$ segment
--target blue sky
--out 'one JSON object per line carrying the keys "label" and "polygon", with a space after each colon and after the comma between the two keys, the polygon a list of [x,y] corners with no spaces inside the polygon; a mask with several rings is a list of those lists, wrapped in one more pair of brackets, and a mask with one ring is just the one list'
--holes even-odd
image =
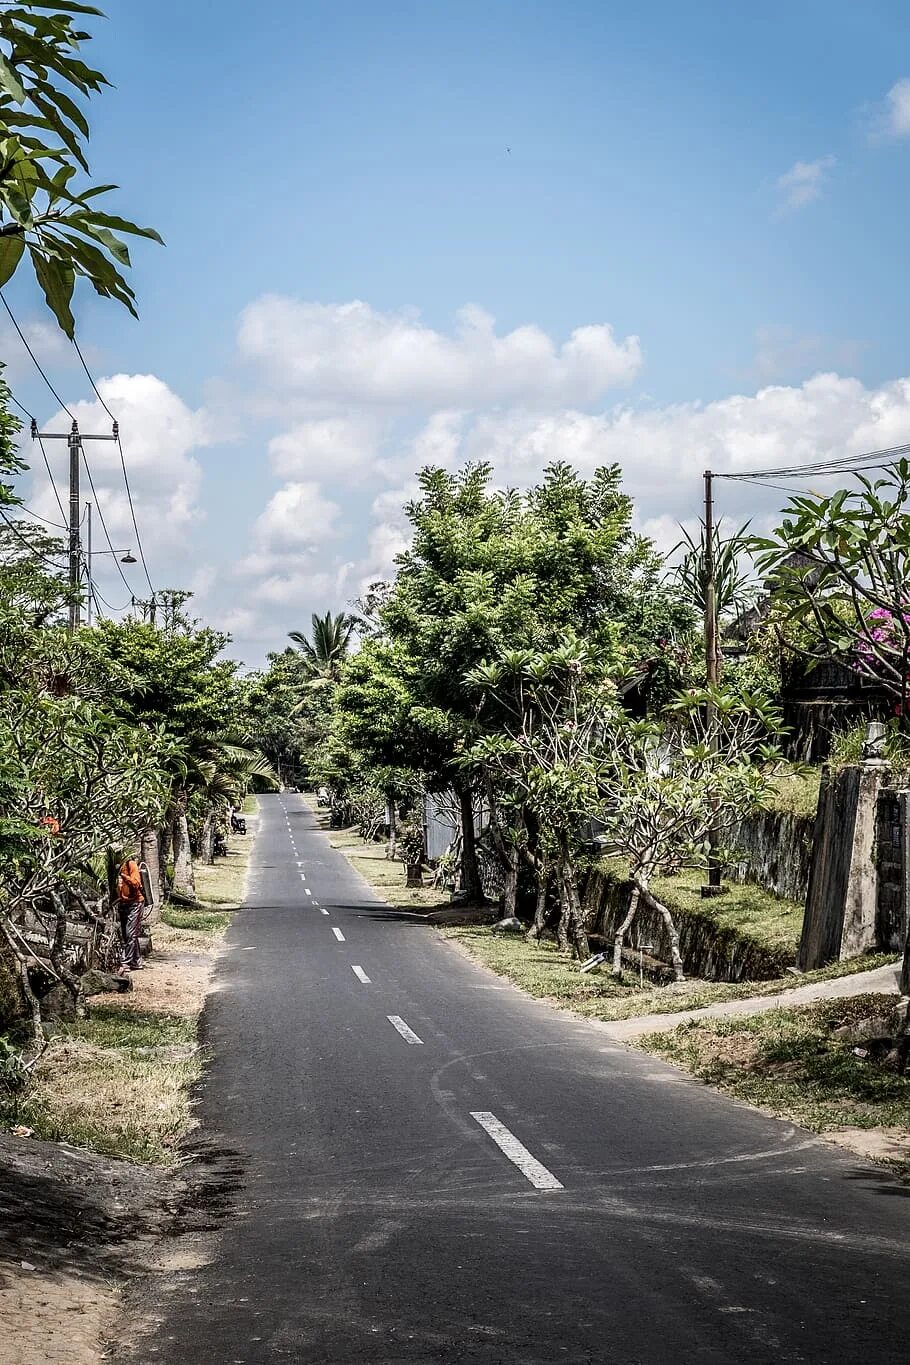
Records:
{"label": "blue sky", "polygon": [[[200,613],[235,632],[237,653],[253,664],[317,609],[342,606],[402,543],[398,507],[420,462],[491,455],[501,482],[526,483],[559,453],[584,469],[618,458],[645,527],[669,544],[676,520],[697,516],[698,474],[707,462],[731,469],[910,440],[910,349],[905,254],[910,114],[910,13],[905,5],[552,2],[325,3],[110,0],[91,55],[117,85],[92,105],[94,174],[120,182],[119,207],[162,231],[168,246],[135,251],[140,323],[86,294],[79,299],[80,335],[119,409],[155,582],[194,584]],[[25,282],[7,292],[68,403],[91,397]],[[48,422],[56,410],[3,335],[14,390]],[[98,454],[97,478],[117,537],[129,537],[113,468]],[[48,495],[38,479],[32,505],[45,510]],[[101,414],[86,403],[79,419],[96,424]]]}

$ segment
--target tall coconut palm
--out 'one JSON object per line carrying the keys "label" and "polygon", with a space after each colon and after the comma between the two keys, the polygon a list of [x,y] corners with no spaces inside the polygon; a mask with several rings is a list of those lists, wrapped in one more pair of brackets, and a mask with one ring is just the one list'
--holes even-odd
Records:
{"label": "tall coconut palm", "polygon": [[288,636],[297,646],[303,656],[306,673],[311,679],[332,682],[337,680],[341,666],[348,653],[351,639],[356,625],[356,618],[345,613],[334,615],[328,610],[322,618],[316,612],[312,616],[311,640],[301,631],[291,631]]}

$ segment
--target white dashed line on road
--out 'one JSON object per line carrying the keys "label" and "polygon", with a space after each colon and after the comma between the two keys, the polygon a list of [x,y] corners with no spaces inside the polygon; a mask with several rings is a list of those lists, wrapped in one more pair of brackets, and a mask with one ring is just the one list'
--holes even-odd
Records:
{"label": "white dashed line on road", "polygon": [[407,1043],[413,1045],[423,1045],[423,1042],[405,1022],[400,1016],[387,1016],[388,1020]]}
{"label": "white dashed line on road", "polygon": [[472,1111],[471,1116],[485,1130],[510,1161],[512,1161],[535,1188],[545,1190],[563,1189],[561,1182],[557,1180],[490,1111]]}
{"label": "white dashed line on road", "polygon": [[312,896],[312,892],[310,888],[306,887],[308,888],[304,888],[306,896]]}
{"label": "white dashed line on road", "polygon": [[328,915],[329,911],[328,910],[324,908],[320,908],[320,913],[324,915]]}
{"label": "white dashed line on road", "polygon": [[370,984],[370,979],[360,965],[353,965],[352,970],[360,982],[364,984]]}
{"label": "white dashed line on road", "polygon": [[334,935],[339,942],[345,942],[345,937],[340,929],[336,927],[333,927],[332,931]]}

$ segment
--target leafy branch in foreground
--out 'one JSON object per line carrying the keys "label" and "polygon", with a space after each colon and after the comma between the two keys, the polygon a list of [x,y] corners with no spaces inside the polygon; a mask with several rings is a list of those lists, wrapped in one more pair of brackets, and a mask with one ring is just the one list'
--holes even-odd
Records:
{"label": "leafy branch in foreground", "polygon": [[0,12],[0,288],[12,277],[27,252],[48,305],[63,331],[72,339],[75,329],[71,303],[77,277],[87,278],[99,295],[116,299],[136,315],[135,296],[122,271],[132,264],[123,235],[162,241],[157,232],[105,211],[96,201],[117,187],[109,184],[70,185],[74,177],[90,175],[86,149],[90,126],[78,101],[99,93],[110,82],[77,55],[92,35],[77,26],[77,16],[101,17],[98,8],[68,0],[26,1]]}

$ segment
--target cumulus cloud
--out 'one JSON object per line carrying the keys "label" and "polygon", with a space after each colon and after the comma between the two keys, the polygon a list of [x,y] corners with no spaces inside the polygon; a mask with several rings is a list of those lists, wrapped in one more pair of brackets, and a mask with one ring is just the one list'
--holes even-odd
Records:
{"label": "cumulus cloud", "polygon": [[253,525],[252,534],[253,551],[241,561],[238,567],[241,573],[256,575],[269,574],[302,558],[308,558],[319,544],[336,534],[334,523],[340,509],[336,503],[324,497],[319,484],[310,480],[288,482],[274,493]]}
{"label": "cumulus cloud", "polygon": [[332,478],[343,481],[358,477],[375,462],[381,426],[364,413],[305,420],[269,441],[269,456],[273,468],[280,477],[317,479]]}
{"label": "cumulus cloud", "polygon": [[834,155],[827,155],[810,162],[798,161],[776,181],[776,187],[780,195],[779,213],[785,213],[803,208],[818,199],[826,182],[828,173],[836,163]]}
{"label": "cumulus cloud", "polygon": [[529,324],[498,335],[493,318],[477,306],[460,309],[451,336],[423,324],[416,312],[383,313],[358,300],[331,306],[272,294],[252,302],[241,315],[238,343],[242,357],[260,364],[270,384],[310,402],[423,407],[473,407],[494,403],[586,403],[598,401],[611,388],[631,382],[641,366],[641,350],[637,336],[618,341],[608,323],[581,326],[559,347],[540,326]]}
{"label": "cumulus cloud", "polygon": [[[200,504],[201,468],[193,453],[211,440],[210,422],[204,409],[192,410],[157,376],[120,374],[99,380],[98,387],[105,402],[118,419],[133,500],[146,557],[154,578],[167,580],[167,570],[174,555],[188,548],[187,532],[203,517]],[[94,482],[95,495],[83,476],[82,499],[98,503],[115,546],[138,550],[117,445],[112,441],[85,441],[84,447]],[[33,474],[30,504],[42,516],[59,523],[61,513],[37,449],[25,433],[23,449]],[[70,403],[70,410],[83,433],[109,434],[112,422],[99,401]],[[66,442],[49,440],[45,446],[65,508],[68,483],[68,462]],[[45,425],[45,430],[68,432],[72,421],[65,412],[57,412]],[[103,576],[111,558],[97,557],[96,573]],[[101,528],[95,519],[95,550],[103,547]],[[143,580],[134,573],[137,589]]]}
{"label": "cumulus cloud", "polygon": [[895,83],[887,93],[879,126],[879,132],[895,138],[902,138],[910,136],[910,78],[902,78]]}

